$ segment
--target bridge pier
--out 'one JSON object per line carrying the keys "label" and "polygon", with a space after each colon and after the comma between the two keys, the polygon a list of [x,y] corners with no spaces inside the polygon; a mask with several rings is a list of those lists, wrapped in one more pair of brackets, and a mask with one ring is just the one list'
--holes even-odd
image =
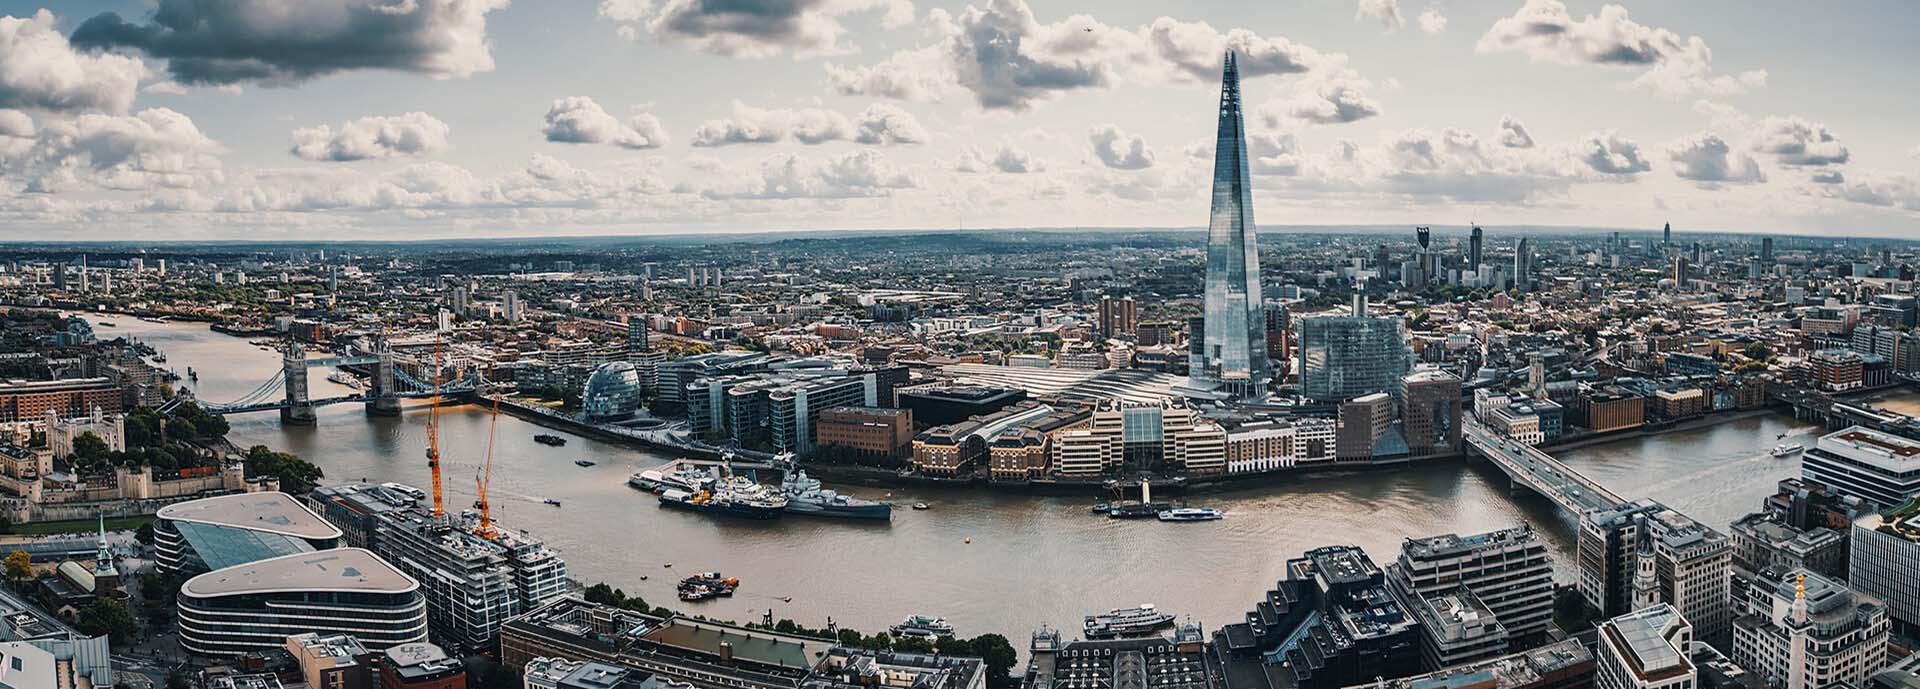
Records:
{"label": "bridge pier", "polygon": [[395,388],[395,372],[392,352],[386,340],[382,337],[378,343],[378,360],[374,365],[365,410],[369,416],[398,416],[401,410],[400,399]]}
{"label": "bridge pier", "polygon": [[281,423],[291,425],[315,425],[317,421],[315,410],[309,402],[309,394],[307,370],[304,351],[297,342],[290,340],[283,355],[283,375],[286,406],[280,410]]}

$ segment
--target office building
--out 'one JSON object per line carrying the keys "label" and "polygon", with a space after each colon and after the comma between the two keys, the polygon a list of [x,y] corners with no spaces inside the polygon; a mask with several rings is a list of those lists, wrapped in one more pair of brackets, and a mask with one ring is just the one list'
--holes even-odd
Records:
{"label": "office building", "polygon": [[1642,426],[1646,420],[1646,397],[1614,384],[1582,388],[1576,399],[1580,417],[1587,428],[1596,433],[1625,430]]}
{"label": "office building", "polygon": [[64,419],[89,415],[97,408],[106,414],[118,414],[125,410],[122,387],[105,376],[44,381],[0,381],[0,423],[39,421],[52,413]]}
{"label": "office building", "polygon": [[1847,541],[1845,532],[1825,527],[1798,528],[1787,522],[1784,516],[1774,512],[1760,512],[1747,515],[1733,522],[1728,532],[1733,551],[1733,564],[1737,572],[1743,572],[1749,575],[1767,569],[1805,569],[1828,576],[1845,577],[1847,562]]}
{"label": "office building", "polygon": [[1478,597],[1464,588],[1428,595],[1403,596],[1399,601],[1419,623],[1421,634],[1421,655],[1423,669],[1431,671],[1457,665],[1482,661],[1502,656],[1508,652],[1510,640],[1508,631]]}
{"label": "office building", "polygon": [[904,389],[897,392],[897,406],[911,411],[916,425],[935,426],[958,423],[971,417],[989,414],[1026,399],[1027,393],[1022,389],[973,386],[926,386]]}
{"label": "office building", "polygon": [[1536,649],[1472,663],[1453,666],[1422,674],[1397,678],[1387,678],[1351,686],[1347,689],[1591,689],[1594,681],[1594,662],[1592,653],[1576,639],[1569,638]]}
{"label": "office building", "polygon": [[1692,628],[1680,611],[1664,603],[1612,618],[1599,624],[1596,651],[1595,689],[1691,689],[1695,684],[1697,671],[1690,657],[1692,642]]}
{"label": "office building", "polygon": [[1512,270],[1513,287],[1516,291],[1525,292],[1532,289],[1533,281],[1533,256],[1531,244],[1529,238],[1522,236],[1516,240],[1514,251]]}
{"label": "office building", "polygon": [[687,683],[698,689],[801,689],[814,674],[814,668],[834,646],[832,642],[721,623],[682,618],[661,618],[592,603],[573,597],[562,597],[509,622],[500,633],[500,660],[510,667],[523,667],[540,658],[596,662],[651,674],[657,683]]}
{"label": "office building", "polygon": [[1029,650],[1029,661],[1021,684],[1027,689],[1085,689],[1126,686],[1132,689],[1214,689],[1222,679],[1214,673],[1206,658],[1206,637],[1198,626],[1190,623],[1178,626],[1172,636],[1153,636],[1141,638],[1063,641],[1058,630],[1042,629],[1032,635]]}
{"label": "office building", "polygon": [[657,685],[651,674],[595,661],[574,661],[561,658],[537,658],[528,662],[524,668],[524,685],[526,689],[651,689]]}
{"label": "office building", "polygon": [[1230,689],[1264,689],[1269,688],[1330,689],[1412,674],[1421,670],[1419,624],[1388,591],[1383,572],[1356,546],[1319,547],[1287,562],[1287,575],[1241,621],[1215,630],[1213,642]]}
{"label": "office building", "polygon": [[817,448],[823,452],[833,448],[862,458],[892,460],[906,457],[911,451],[913,432],[912,412],[906,409],[856,406],[843,406],[824,410],[820,413],[817,430]]}
{"label": "office building", "polygon": [[1908,635],[1920,633],[1920,502],[1910,502],[1896,509],[1862,516],[1852,527],[1850,549],[1848,583],[1855,590],[1883,601],[1901,633]]}
{"label": "office building", "polygon": [[1837,493],[1859,497],[1885,507],[1897,506],[1920,495],[1920,441],[1859,426],[1854,426],[1819,438],[1804,454],[1802,460],[1802,475],[1808,482],[1827,486]]}
{"label": "office building", "polygon": [[1865,384],[1864,369],[1865,361],[1859,353],[1845,349],[1831,348],[1816,351],[1809,355],[1807,361],[1812,366],[1813,382],[1823,390],[1831,392],[1840,392],[1862,388]]}
{"label": "office building", "polygon": [[1408,447],[1397,422],[1395,400],[1384,391],[1360,396],[1340,403],[1336,423],[1335,453],[1337,461],[1346,462],[1368,461],[1378,457],[1405,457],[1408,453]]}
{"label": "office building", "polygon": [[766,368],[774,361],[767,353],[729,350],[682,357],[659,364],[657,371],[657,399],[663,402],[675,404],[685,404],[688,386],[702,378],[745,373]]}
{"label": "office building", "polygon": [[1138,328],[1137,304],[1132,297],[1117,298],[1103,295],[1098,303],[1096,326],[1101,336],[1108,338],[1126,337],[1130,338],[1136,335]]}
{"label": "office building", "polygon": [[1299,319],[1302,393],[1308,399],[1321,402],[1337,402],[1372,393],[1396,391],[1410,369],[1411,356],[1406,341],[1403,322],[1398,317],[1374,317],[1356,314],[1349,316],[1319,316]]}
{"label": "office building", "polygon": [[1242,118],[1240,85],[1236,57],[1230,50],[1224,58],[1209,227],[1203,309],[1202,355],[1190,363],[1192,377],[1224,386],[1231,394],[1256,395],[1263,392],[1268,378],[1257,233],[1253,215],[1249,163]]}
{"label": "office building", "polygon": [[1447,534],[1403,541],[1399,558],[1387,567],[1387,579],[1403,599],[1439,595],[1463,587],[1473,593],[1488,608],[1514,639],[1525,641],[1547,633],[1551,627],[1554,588],[1551,556],[1545,543],[1530,527],[1523,526],[1466,536]]}
{"label": "office building", "polygon": [[1806,570],[1768,569],[1753,577],[1742,615],[1735,619],[1732,661],[1788,689],[1816,689],[1833,686],[1859,687],[1887,666],[1889,631],[1887,611],[1879,601],[1850,591],[1845,584]]}
{"label": "office building", "polygon": [[435,518],[428,507],[417,504],[422,492],[407,486],[390,487],[356,483],[317,488],[308,498],[319,513],[390,560],[394,566],[420,582],[428,619],[436,640],[444,646],[461,651],[490,648],[503,622],[568,591],[567,564],[535,537],[496,524],[493,539],[477,535],[479,517],[471,510]]}
{"label": "office building", "polygon": [[1467,260],[1468,264],[1467,269],[1477,274],[1482,270],[1483,262],[1483,229],[1475,224],[1471,230]]}
{"label": "office building", "polygon": [[1685,615],[1701,640],[1720,649],[1730,640],[1730,596],[1731,546],[1725,536],[1649,498],[1604,509],[1588,511],[1581,516],[1578,546],[1579,590],[1588,607],[1602,615],[1618,615],[1637,610],[1635,585],[1638,573],[1653,577],[1653,600],[1670,604]]}
{"label": "office building", "polygon": [[292,554],[312,552],[337,547],[344,533],[291,496],[278,492],[232,494],[170,504],[158,510],[154,524],[154,546],[157,570],[194,574]]}
{"label": "office building", "polygon": [[375,669],[371,663],[371,653],[354,636],[346,634],[323,635],[310,632],[286,637],[284,648],[299,666],[307,686],[316,689],[377,689]]}
{"label": "office building", "polygon": [[825,409],[865,404],[873,395],[868,380],[842,369],[794,368],[702,379],[687,387],[687,409],[690,428],[712,442],[731,439],[750,449],[804,456],[814,452],[820,413]]}
{"label": "office building", "polygon": [[381,650],[400,644],[423,641],[427,639],[427,616],[418,581],[369,551],[355,548],[342,548],[323,551],[298,553],[203,573],[185,582],[178,593],[179,641],[183,649],[200,655],[236,655],[284,647],[288,636],[305,633],[354,635],[367,649]]}
{"label": "office building", "polygon": [[1402,432],[1411,453],[1417,455],[1451,454],[1460,451],[1462,446],[1461,427],[1462,412],[1461,397],[1461,380],[1453,374],[1434,369],[1416,371],[1401,378],[1397,399],[1401,407]]}
{"label": "office building", "polygon": [[600,365],[589,377],[581,392],[581,406],[588,421],[603,423],[629,420],[639,412],[643,389],[636,366],[629,361],[612,361]]}
{"label": "office building", "polygon": [[431,643],[421,642],[396,645],[375,656],[379,671],[379,689],[466,689],[466,672],[460,660],[449,656],[439,647]]}

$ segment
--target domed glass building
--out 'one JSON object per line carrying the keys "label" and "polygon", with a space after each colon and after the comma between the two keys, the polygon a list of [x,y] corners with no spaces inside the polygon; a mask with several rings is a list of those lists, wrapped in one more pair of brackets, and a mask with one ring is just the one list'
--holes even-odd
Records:
{"label": "domed glass building", "polygon": [[582,393],[581,402],[588,420],[597,421],[616,421],[631,418],[638,410],[642,395],[642,390],[637,372],[631,362],[617,361],[601,365],[588,379]]}

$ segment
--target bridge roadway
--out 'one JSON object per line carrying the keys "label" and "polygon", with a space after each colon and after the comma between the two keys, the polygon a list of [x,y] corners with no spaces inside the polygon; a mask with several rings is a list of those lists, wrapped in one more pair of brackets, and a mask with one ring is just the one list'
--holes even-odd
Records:
{"label": "bridge roadway", "polygon": [[1463,437],[1468,447],[1491,461],[1515,481],[1548,498],[1563,508],[1577,515],[1593,509],[1610,508],[1625,502],[1623,498],[1543,451],[1510,438],[1484,425],[1469,415],[1463,419]]}

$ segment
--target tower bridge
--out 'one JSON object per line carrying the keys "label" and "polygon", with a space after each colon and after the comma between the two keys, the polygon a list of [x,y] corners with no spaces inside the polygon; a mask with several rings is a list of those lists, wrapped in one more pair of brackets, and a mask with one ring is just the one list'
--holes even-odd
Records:
{"label": "tower bridge", "polygon": [[[289,341],[282,351],[282,368],[278,373],[235,400],[224,402],[197,399],[190,390],[185,390],[158,410],[168,414],[190,399],[210,413],[227,414],[278,411],[283,424],[311,425],[317,422],[316,409],[335,404],[358,402],[364,404],[367,414],[374,416],[399,415],[401,400],[468,393],[499,386],[477,368],[461,369],[448,381],[424,382],[408,374],[396,364],[396,355],[384,339],[379,339],[369,353],[309,358],[300,343]],[[314,399],[310,394],[309,370],[348,367],[367,367],[370,383],[363,393]]]}

